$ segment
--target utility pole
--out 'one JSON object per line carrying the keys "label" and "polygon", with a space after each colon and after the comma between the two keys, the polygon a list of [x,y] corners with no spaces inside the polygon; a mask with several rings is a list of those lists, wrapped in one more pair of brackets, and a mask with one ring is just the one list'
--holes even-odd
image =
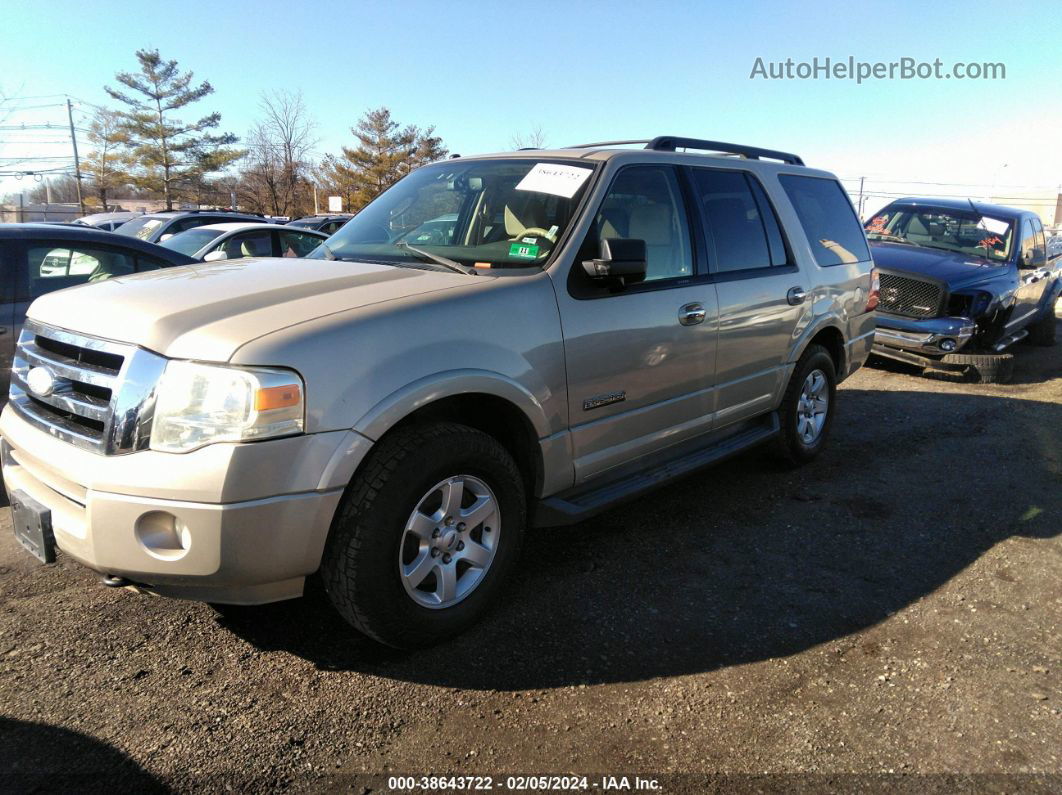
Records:
{"label": "utility pole", "polygon": [[864,180],[865,178],[861,175],[860,180],[859,195],[857,204],[859,220],[862,221],[863,219],[863,198]]}
{"label": "utility pole", "polygon": [[73,150],[77,195],[81,215],[85,215],[85,206],[82,194],[81,175],[79,158],[75,130],[72,115],[72,104],[69,97],[66,102],[68,111],[68,117]]}

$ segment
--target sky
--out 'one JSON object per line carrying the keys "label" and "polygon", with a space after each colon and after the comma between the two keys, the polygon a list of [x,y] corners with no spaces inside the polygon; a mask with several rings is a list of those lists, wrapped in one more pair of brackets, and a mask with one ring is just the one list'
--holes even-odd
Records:
{"label": "sky", "polygon": [[[74,97],[79,125],[93,103],[114,105],[103,90],[117,71],[136,69],[135,50],[152,47],[215,87],[215,93],[191,109],[222,112],[222,128],[242,136],[255,121],[262,91],[300,91],[317,124],[318,151],[335,152],[353,140],[349,129],[367,109],[387,105],[402,124],[433,125],[451,151],[466,154],[510,149],[512,138],[541,127],[549,146],[672,134],[796,151],[808,164],[835,172],[853,193],[866,176],[867,212],[887,202],[887,194],[1028,196],[1052,202],[1062,180],[1062,7],[1057,1],[840,3],[748,2],[744,3],[542,2],[509,6],[498,2],[285,2],[230,0],[137,3],[3,0],[0,90],[13,114],[0,123],[0,170],[28,150],[11,146],[13,123],[66,122],[62,94]],[[956,62],[1000,62],[1007,71],[1003,80],[804,79],[770,80],[750,77],[757,58],[772,62],[842,59],[868,62],[941,59],[945,72]],[[54,134],[34,151],[59,157],[70,153]],[[0,177],[0,196],[30,184]]]}

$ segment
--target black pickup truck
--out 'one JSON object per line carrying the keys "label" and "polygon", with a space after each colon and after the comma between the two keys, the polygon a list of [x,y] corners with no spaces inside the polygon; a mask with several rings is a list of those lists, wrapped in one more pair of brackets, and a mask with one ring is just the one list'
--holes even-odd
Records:
{"label": "black pickup truck", "polygon": [[1006,382],[1012,375],[1013,359],[1009,347],[1023,338],[1038,345],[1053,345],[1056,331],[1055,305],[1062,290],[1062,256],[1049,254],[1042,224],[1037,214],[1016,208],[951,199],[905,198],[889,204],[866,223],[866,232],[880,277],[879,318],[872,353],[930,369],[973,373],[983,382]]}

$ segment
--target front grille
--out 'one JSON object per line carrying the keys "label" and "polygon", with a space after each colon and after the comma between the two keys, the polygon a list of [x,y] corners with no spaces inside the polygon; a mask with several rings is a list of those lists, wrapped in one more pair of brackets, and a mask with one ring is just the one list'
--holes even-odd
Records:
{"label": "front grille", "polygon": [[940,312],[944,296],[944,289],[935,282],[913,277],[882,271],[880,275],[879,311],[900,315],[915,317],[936,317]]}
{"label": "front grille", "polygon": [[30,423],[71,444],[100,453],[124,453],[144,448],[150,432],[150,408],[153,403],[154,389],[165,363],[163,358],[133,346],[51,327],[27,319],[17,345],[12,370],[10,401],[14,409]]}

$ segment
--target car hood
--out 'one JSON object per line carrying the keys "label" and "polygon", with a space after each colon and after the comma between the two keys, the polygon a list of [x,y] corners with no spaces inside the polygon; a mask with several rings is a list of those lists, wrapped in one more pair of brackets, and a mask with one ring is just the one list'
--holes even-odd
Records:
{"label": "car hood", "polygon": [[880,268],[919,273],[944,282],[951,288],[970,285],[992,277],[1005,268],[1005,264],[991,262],[976,256],[907,244],[883,242],[871,242],[871,251],[875,265]]}
{"label": "car hood", "polygon": [[262,258],[175,267],[122,277],[50,293],[37,299],[29,308],[28,317],[43,323],[112,340],[133,343],[170,357],[227,362],[239,347],[252,340],[275,331],[323,316],[477,282],[465,275],[366,263],[294,258]]}

